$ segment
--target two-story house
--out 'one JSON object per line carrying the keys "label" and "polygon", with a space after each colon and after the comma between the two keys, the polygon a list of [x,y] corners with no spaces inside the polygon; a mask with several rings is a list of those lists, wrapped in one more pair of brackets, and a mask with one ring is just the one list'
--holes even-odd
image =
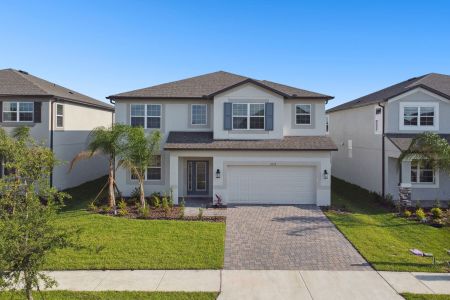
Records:
{"label": "two-story house", "polygon": [[332,175],[382,195],[392,194],[394,200],[399,200],[399,188],[404,187],[411,189],[411,200],[450,200],[450,179],[447,173],[440,170],[436,170],[425,164],[409,159],[398,162],[400,154],[409,147],[413,138],[418,134],[424,132],[437,132],[450,141],[450,76],[432,73],[404,81],[381,90],[335,107],[327,111],[327,116],[329,123],[329,133],[331,137],[337,144],[339,150],[332,155],[333,170]]}
{"label": "two-story house", "polygon": [[[18,126],[30,126],[30,133],[35,139],[51,148],[55,154],[56,158],[64,163],[54,168],[50,181],[52,185],[60,189],[72,187],[107,174],[108,166],[107,159],[100,157],[87,161],[82,161],[69,172],[68,161],[72,160],[77,153],[86,149],[89,133],[95,128],[101,126],[109,127],[113,122],[114,107],[106,103],[94,99],[25,72],[12,69],[0,70],[0,127],[10,133]],[[5,173],[0,160],[0,177]]]}
{"label": "two-story house", "polygon": [[[220,71],[195,77],[110,96],[116,107],[116,122],[144,127],[147,131],[160,130],[164,137],[159,158],[156,163],[148,168],[145,193],[173,191],[175,202],[180,198],[202,198],[217,201],[219,196],[224,203],[292,204],[314,204],[327,207],[330,203],[330,192],[331,152],[337,147],[325,133],[325,103],[333,97],[268,81],[254,79]],[[116,180],[123,195],[129,195],[137,185],[129,172],[119,168],[116,174]]]}

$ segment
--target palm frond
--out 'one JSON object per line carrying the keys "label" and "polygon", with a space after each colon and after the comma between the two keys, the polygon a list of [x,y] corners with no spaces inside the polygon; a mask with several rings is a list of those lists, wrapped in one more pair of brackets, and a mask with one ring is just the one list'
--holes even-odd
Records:
{"label": "palm frond", "polygon": [[73,169],[74,165],[81,160],[88,159],[92,157],[103,153],[99,150],[96,151],[83,151],[77,154],[71,161],[69,165],[69,172]]}

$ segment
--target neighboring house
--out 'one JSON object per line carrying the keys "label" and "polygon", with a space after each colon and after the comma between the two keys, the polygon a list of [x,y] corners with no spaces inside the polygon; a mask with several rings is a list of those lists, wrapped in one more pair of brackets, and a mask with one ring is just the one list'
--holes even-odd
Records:
{"label": "neighboring house", "polygon": [[417,164],[417,162],[406,159],[399,165],[398,158],[401,152],[408,148],[412,140],[418,133],[429,132],[435,132],[450,140],[450,76],[432,73],[405,81],[330,109],[326,112],[329,118],[330,136],[337,144],[339,150],[332,155],[333,170],[332,175],[382,195],[391,194],[395,200],[399,200],[399,187],[411,188],[411,194],[412,200],[450,200],[450,178],[444,171],[434,170],[425,164]]}
{"label": "neighboring house", "polygon": [[[330,167],[331,151],[336,150],[336,146],[325,134],[325,105],[332,97],[264,80],[257,80],[221,71],[204,75],[119,94],[108,97],[116,106],[116,122],[145,127],[147,131],[160,130],[164,136],[160,156],[156,163],[148,168],[145,186],[146,194],[154,192],[168,192],[171,188],[176,202],[180,198],[202,198],[217,201],[217,195],[225,203],[310,204],[325,206],[330,204]],[[121,191],[126,195],[130,195],[137,185],[129,172],[119,168],[116,174],[116,180]]]}
{"label": "neighboring house", "polygon": [[[86,149],[89,132],[96,127],[103,126],[110,127],[113,121],[114,108],[110,105],[34,76],[26,72],[12,69],[0,70],[0,126],[10,133],[15,128],[21,126],[29,126],[31,135],[38,141],[44,143],[53,150],[58,160],[66,163],[54,168],[51,180],[52,185],[60,189],[72,187],[107,174],[107,162],[105,158],[100,158],[79,162],[69,174],[67,162],[71,160],[79,152]],[[5,173],[0,163],[0,177]]]}

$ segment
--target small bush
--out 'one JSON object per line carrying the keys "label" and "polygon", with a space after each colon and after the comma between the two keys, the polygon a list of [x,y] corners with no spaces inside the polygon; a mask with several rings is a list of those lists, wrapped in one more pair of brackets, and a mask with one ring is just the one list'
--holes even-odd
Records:
{"label": "small bush", "polygon": [[110,211],[110,207],[107,205],[102,205],[99,209],[100,212],[105,213],[109,213]]}
{"label": "small bush", "polygon": [[416,210],[421,208],[421,204],[420,200],[416,200],[415,205]]}
{"label": "small bush", "polygon": [[426,217],[425,213],[422,208],[420,208],[416,210],[415,213],[415,214],[418,219],[418,220],[422,221],[426,219]]}
{"label": "small bush", "polygon": [[118,203],[118,215],[123,216],[129,215],[127,214],[129,213],[128,211],[127,204],[125,200],[124,199],[120,199],[122,200]]}
{"label": "small bush", "polygon": [[179,217],[180,219],[184,219],[185,211],[185,204],[184,200],[181,200],[180,202],[179,209],[180,207],[179,213]]}
{"label": "small bush", "polygon": [[204,209],[203,208],[199,208],[198,217],[199,220],[202,220],[203,218],[203,213]]}
{"label": "small bush", "polygon": [[165,196],[162,197],[161,205],[166,215],[166,217],[167,217],[170,211],[169,203],[168,202],[168,198]]}
{"label": "small bush", "polygon": [[130,200],[135,201],[133,202],[138,202],[140,198],[140,191],[139,187],[134,188],[130,195]]}
{"label": "small bush", "polygon": [[410,218],[412,214],[411,211],[407,210],[406,209],[403,213],[403,216],[406,218]]}
{"label": "small bush", "polygon": [[173,191],[174,190],[170,189],[168,199],[168,204],[172,209],[174,205],[173,192]]}
{"label": "small bush", "polygon": [[160,208],[161,206],[161,202],[159,194],[152,194],[150,198],[150,205],[155,208]]}
{"label": "small bush", "polygon": [[437,198],[434,203],[433,208],[440,208],[441,206],[440,202]]}
{"label": "small bush", "polygon": [[435,207],[431,209],[432,218],[435,220],[437,219],[441,219],[443,217],[443,213],[441,209],[439,207]]}
{"label": "small bush", "polygon": [[90,202],[87,208],[88,211],[96,212],[98,209],[97,204],[96,206],[95,202],[91,201],[93,202]]}
{"label": "small bush", "polygon": [[150,214],[150,210],[148,206],[145,207],[139,206],[138,209],[139,216],[142,218],[148,218]]}

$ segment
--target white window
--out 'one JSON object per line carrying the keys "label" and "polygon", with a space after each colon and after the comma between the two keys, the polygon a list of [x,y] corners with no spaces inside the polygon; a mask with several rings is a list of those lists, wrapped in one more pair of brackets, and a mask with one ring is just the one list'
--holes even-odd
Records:
{"label": "white window", "polygon": [[[161,155],[155,155],[153,160],[150,165],[147,169],[144,175],[145,179],[145,180],[150,181],[157,180],[161,180],[162,174],[161,159]],[[132,180],[136,180],[138,179],[136,175],[132,174],[131,173],[131,178]]]}
{"label": "white window", "polygon": [[374,126],[374,133],[377,134],[381,134],[382,132],[382,108],[378,107],[375,108]]}
{"label": "white window", "polygon": [[207,125],[207,105],[205,104],[195,104],[191,105],[191,125]]}
{"label": "white window", "polygon": [[265,129],[265,103],[232,103],[232,123],[233,129]]}
{"label": "white window", "polygon": [[430,164],[413,160],[411,163],[411,183],[420,183],[435,184],[436,182],[436,173],[432,166]]}
{"label": "white window", "polygon": [[297,125],[310,125],[311,123],[311,105],[309,104],[297,104],[295,107],[295,114],[296,118],[295,123]]}
{"label": "white window", "polygon": [[438,114],[438,103],[400,103],[400,129],[405,130],[421,130],[419,129],[437,130],[439,129]]}
{"label": "white window", "polygon": [[56,107],[56,127],[59,128],[63,128],[64,126],[64,106],[61,104],[57,104]]}
{"label": "white window", "polygon": [[3,102],[3,122],[33,122],[34,104],[33,102]]}
{"label": "white window", "polygon": [[353,157],[353,149],[352,140],[348,140],[348,157],[351,158]]}
{"label": "white window", "polygon": [[130,118],[131,126],[136,127],[150,128],[152,129],[154,128],[159,129],[161,126],[161,104],[131,104]]}
{"label": "white window", "polygon": [[329,134],[329,119],[330,119],[328,114],[327,116],[326,114],[326,133]]}

